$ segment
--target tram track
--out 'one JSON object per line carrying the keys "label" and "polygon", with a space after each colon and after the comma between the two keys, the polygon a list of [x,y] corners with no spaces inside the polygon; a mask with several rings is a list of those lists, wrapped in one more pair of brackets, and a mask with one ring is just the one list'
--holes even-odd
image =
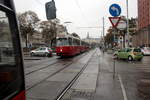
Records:
{"label": "tram track", "polygon": [[[89,62],[91,59],[93,55],[92,55],[88,61],[78,73],[70,82],[62,91],[56,98],[55,100],[61,100],[63,97],[67,92],[73,85],[76,81],[81,75],[86,68],[89,63]],[[96,51],[93,53],[94,54]]]}
{"label": "tram track", "polygon": [[48,65],[37,69],[29,72],[25,73],[25,75],[28,75],[35,72],[46,68],[58,63],[60,61],[57,61]]}
{"label": "tram track", "polygon": [[72,62],[66,65],[62,68],[53,73],[54,74],[49,75],[45,78],[41,80],[37,83],[26,89],[26,91],[27,91],[41,83],[47,79],[55,75],[66,68],[74,62]]}
{"label": "tram track", "polygon": [[[73,64],[74,62],[76,62],[81,59],[82,57],[86,56],[87,53],[82,54],[81,56],[77,56],[75,59],[72,60],[71,62],[67,63],[66,62],[64,64],[62,64],[64,66],[58,70],[47,76],[48,76],[36,83],[31,86],[28,87],[26,87],[26,91],[28,91],[34,87],[40,84],[40,83],[42,83],[42,82],[55,75],[63,70],[69,67],[70,65]],[[58,62],[61,62],[59,61],[49,65],[41,68],[42,68],[35,70],[27,74],[26,74],[26,76],[30,75],[31,74],[44,69],[45,69],[52,66],[52,65],[55,65],[56,66],[57,64],[60,64]],[[67,58],[66,61],[70,61]],[[65,60],[65,59],[62,59],[61,61]],[[71,60],[71,59],[70,59]],[[55,64],[56,64],[56,65]]]}
{"label": "tram track", "polygon": [[[25,68],[29,68],[34,67],[37,65],[42,64],[48,61],[53,61],[57,59],[58,58],[54,57],[52,58],[46,58],[46,61],[45,59],[32,62],[26,62],[24,63],[25,67]],[[37,63],[35,64],[33,66],[33,63]],[[24,61],[26,61],[25,59]]]}
{"label": "tram track", "polygon": [[[61,59],[61,61],[60,60],[56,60],[58,58],[53,59],[48,62],[50,62],[54,61],[54,63],[49,64],[43,67],[38,68],[32,71],[30,71],[24,74],[27,75],[28,75],[35,72],[46,68],[49,67],[62,61],[63,63],[65,60],[69,61],[69,59]],[[86,55],[86,53],[78,56],[76,56],[78,57],[74,59],[77,59]],[[37,64],[33,66],[32,67],[37,67],[35,66],[39,64]],[[42,62],[41,65],[44,63],[46,62]],[[31,67],[30,67],[30,68],[31,68]]]}

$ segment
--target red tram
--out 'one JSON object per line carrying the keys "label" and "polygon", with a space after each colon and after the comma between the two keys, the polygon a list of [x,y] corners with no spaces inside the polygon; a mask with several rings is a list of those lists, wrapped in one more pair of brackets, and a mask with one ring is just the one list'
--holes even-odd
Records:
{"label": "red tram", "polygon": [[85,42],[78,38],[71,36],[67,35],[63,37],[58,37],[57,39],[57,43],[56,50],[57,56],[74,56],[78,54],[82,53],[88,50],[89,48],[89,44]]}
{"label": "red tram", "polygon": [[23,64],[22,53],[20,43],[20,36],[17,23],[15,11],[14,7],[13,2],[12,0],[0,0],[0,100],[25,100],[25,88],[24,75]]}

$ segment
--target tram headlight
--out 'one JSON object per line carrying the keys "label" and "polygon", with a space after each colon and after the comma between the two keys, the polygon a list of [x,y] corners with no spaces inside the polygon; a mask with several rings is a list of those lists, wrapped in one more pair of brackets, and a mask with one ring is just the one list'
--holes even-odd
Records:
{"label": "tram headlight", "polygon": [[62,52],[62,49],[59,50]]}

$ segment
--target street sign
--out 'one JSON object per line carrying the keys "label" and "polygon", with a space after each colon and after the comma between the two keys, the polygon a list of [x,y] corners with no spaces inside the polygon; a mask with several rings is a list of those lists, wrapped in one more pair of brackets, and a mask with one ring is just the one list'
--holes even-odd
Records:
{"label": "street sign", "polygon": [[109,7],[109,11],[112,16],[115,17],[119,16],[121,13],[121,7],[117,4],[113,4]]}
{"label": "street sign", "polygon": [[117,27],[117,29],[121,30],[125,30],[127,28],[127,24],[126,21],[121,19],[118,24]]}
{"label": "street sign", "polygon": [[109,19],[114,29],[115,28],[116,28],[121,18],[122,17],[109,17]]}

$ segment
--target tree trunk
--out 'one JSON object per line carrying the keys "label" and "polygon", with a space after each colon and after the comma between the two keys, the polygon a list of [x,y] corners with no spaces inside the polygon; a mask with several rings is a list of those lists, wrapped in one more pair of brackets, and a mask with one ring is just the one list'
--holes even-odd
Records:
{"label": "tree trunk", "polygon": [[28,50],[28,34],[26,34],[25,38],[26,48],[26,53]]}

